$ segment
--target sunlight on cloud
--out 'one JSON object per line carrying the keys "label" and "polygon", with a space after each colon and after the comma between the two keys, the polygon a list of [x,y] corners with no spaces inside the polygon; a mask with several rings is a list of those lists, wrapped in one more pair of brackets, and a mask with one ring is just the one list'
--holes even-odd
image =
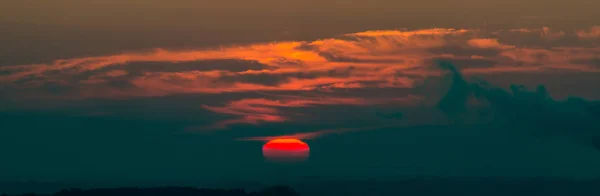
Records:
{"label": "sunlight on cloud", "polygon": [[233,101],[222,107],[204,105],[203,108],[204,108],[217,113],[229,114],[233,115],[242,116],[242,118],[222,121],[209,128],[224,128],[231,124],[245,123],[248,124],[257,124],[260,122],[282,122],[288,120],[278,108],[285,107],[303,107],[315,105],[329,105],[333,104],[340,105],[366,105],[368,104],[366,100],[359,98],[346,98],[324,97],[319,98],[303,97],[287,97],[277,100],[266,99],[260,98],[248,99],[244,99]]}

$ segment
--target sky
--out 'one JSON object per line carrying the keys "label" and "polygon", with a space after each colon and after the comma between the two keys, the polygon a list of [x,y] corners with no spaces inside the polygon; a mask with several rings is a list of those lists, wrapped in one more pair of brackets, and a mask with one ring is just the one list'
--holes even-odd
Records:
{"label": "sky", "polygon": [[[600,82],[600,14],[593,10],[600,3],[591,0],[553,1],[413,1],[292,1],[284,3],[272,0],[246,1],[229,0],[209,2],[182,0],[162,1],[156,0],[50,1],[8,0],[0,3],[0,181],[93,182],[134,183],[149,181],[231,181],[240,180],[266,182],[312,178],[329,179],[363,179],[420,176],[531,177],[600,178],[599,86]],[[295,136],[310,145],[310,157],[302,163],[280,164],[265,161],[260,150],[266,139]]]}

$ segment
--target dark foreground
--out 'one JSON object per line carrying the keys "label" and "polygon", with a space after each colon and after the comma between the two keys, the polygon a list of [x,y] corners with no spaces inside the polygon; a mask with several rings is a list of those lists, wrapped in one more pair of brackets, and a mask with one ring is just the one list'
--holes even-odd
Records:
{"label": "dark foreground", "polygon": [[550,196],[600,196],[600,180],[570,181],[536,179],[524,180],[502,180],[496,179],[446,180],[413,179],[398,181],[355,181],[319,182],[296,184],[293,188],[285,186],[275,186],[252,192],[241,189],[200,189],[189,187],[134,188],[96,189],[83,190],[79,189],[65,189],[52,194],[21,194],[16,196],[138,196],[299,196],[335,196],[339,195],[348,196],[453,196]]}
{"label": "dark foreground", "polygon": [[189,187],[173,187],[151,188],[126,188],[104,189],[91,189],[87,190],[73,189],[66,189],[53,194],[35,194],[31,193],[18,195],[19,196],[90,196],[298,196],[298,194],[291,188],[283,186],[277,186],[275,187],[271,187],[258,192],[247,192],[243,189],[200,189]]}

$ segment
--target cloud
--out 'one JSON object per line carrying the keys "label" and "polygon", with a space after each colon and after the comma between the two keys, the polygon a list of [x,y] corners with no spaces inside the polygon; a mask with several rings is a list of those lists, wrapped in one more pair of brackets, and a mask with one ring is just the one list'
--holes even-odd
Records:
{"label": "cloud", "polygon": [[533,33],[539,31],[536,29],[520,28],[516,29],[510,29],[509,32],[513,32],[526,33]]}
{"label": "cloud", "polygon": [[575,64],[585,65],[589,66],[600,67],[600,57],[596,57],[598,58],[589,58],[573,59],[571,62]]}
{"label": "cloud", "polygon": [[[475,68],[472,70],[465,70],[465,73],[483,73],[531,70],[542,71],[546,69],[567,69],[583,71],[597,71],[596,69],[571,63],[570,58],[584,58],[594,55],[596,48],[563,48],[563,50],[518,47],[504,42],[497,38],[472,38],[474,30],[436,28],[413,30],[381,30],[352,33],[333,38],[310,41],[295,41],[223,46],[218,48],[209,48],[181,51],[157,49],[144,52],[56,60],[49,64],[4,66],[0,68],[0,84],[6,87],[32,91],[46,86],[41,84],[50,81],[64,81],[72,93],[71,97],[101,96],[105,98],[117,98],[114,96],[160,96],[185,93],[220,93],[254,91],[278,91],[328,89],[387,88],[412,88],[417,79],[410,74],[427,74],[432,61],[439,59],[460,62],[462,66]],[[110,84],[112,80],[118,80],[125,88],[117,88]],[[553,31],[542,27],[538,32],[549,36]],[[518,32],[534,31],[522,29]],[[581,50],[576,53],[567,50]],[[525,69],[521,66],[534,66]],[[113,74],[114,79],[106,78]]]}
{"label": "cloud", "polygon": [[509,32],[520,33],[533,34],[537,34],[542,38],[548,40],[555,40],[563,37],[566,36],[566,32],[562,30],[552,30],[551,28],[547,27],[543,27],[541,28],[526,28],[510,29]]}
{"label": "cloud", "polygon": [[508,49],[515,48],[515,46],[500,44],[498,41],[498,39],[492,39],[488,38],[482,39],[483,38],[478,38],[476,39],[469,39],[467,43],[471,46],[477,48],[482,48],[487,49],[491,48],[500,49]]}
{"label": "cloud", "polygon": [[[204,127],[199,129],[223,129],[230,125],[237,124],[252,124],[282,122],[290,121],[293,117],[304,117],[309,114],[290,111],[285,111],[281,108],[291,108],[310,107],[322,105],[342,105],[369,106],[379,104],[383,104],[402,101],[397,99],[374,99],[326,96],[325,97],[307,96],[285,96],[277,95],[270,99],[264,98],[246,98],[232,101],[223,106],[215,106],[203,105],[202,108],[217,113],[238,116],[238,118],[231,119],[222,121],[208,127]],[[403,101],[409,101],[414,100],[409,97]]]}
{"label": "cloud", "polygon": [[562,37],[565,36],[565,32],[563,31],[554,31],[547,27],[543,27],[542,29],[541,36],[546,39],[551,40],[557,39]]}
{"label": "cloud", "polygon": [[580,30],[576,32],[577,36],[582,39],[586,40],[599,39],[600,37],[600,26],[594,26],[592,27],[591,27],[587,30]]}
{"label": "cloud", "polygon": [[114,71],[110,71],[103,74],[98,75],[100,76],[113,77],[116,77],[125,76],[129,74],[127,71],[123,70],[112,70]]}

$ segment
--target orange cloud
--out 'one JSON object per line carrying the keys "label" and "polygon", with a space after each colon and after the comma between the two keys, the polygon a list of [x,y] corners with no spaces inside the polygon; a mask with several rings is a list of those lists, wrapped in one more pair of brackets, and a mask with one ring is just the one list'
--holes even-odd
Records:
{"label": "orange cloud", "polygon": [[323,130],[311,132],[296,133],[287,135],[269,136],[249,137],[236,139],[239,141],[266,141],[264,142],[270,141],[276,139],[294,139],[305,140],[316,139],[316,138],[331,134],[339,134],[347,132],[358,131],[369,130],[377,128],[378,127],[369,127],[367,128],[361,128],[343,129],[327,130]]}
{"label": "orange cloud", "polygon": [[541,34],[542,38],[544,38],[550,40],[558,39],[559,38],[565,36],[565,32],[563,31],[554,31],[547,27],[543,27],[542,30]]}
{"label": "orange cloud", "polygon": [[497,39],[483,38],[479,38],[477,39],[471,39],[467,41],[468,44],[473,47],[480,48],[489,48],[506,49],[515,48],[515,46],[506,45],[504,44],[500,44]]}
{"label": "orange cloud", "polygon": [[410,30],[406,29],[392,30],[379,30],[369,31],[354,33],[347,34],[347,35],[360,36],[372,37],[387,36],[392,36],[409,37],[417,35],[434,36],[456,35],[463,34],[468,32],[468,30],[464,29],[442,28],[433,28],[431,29],[426,29]]}
{"label": "orange cloud", "polygon": [[224,106],[220,107],[204,105],[202,107],[208,110],[218,113],[234,115],[242,117],[236,119],[221,121],[208,128],[224,128],[229,125],[242,123],[247,124],[257,124],[261,122],[283,122],[289,119],[277,108],[304,107],[318,105],[366,105],[371,104],[367,100],[360,98],[313,97],[305,97],[291,96],[289,97],[282,97],[278,99],[250,98],[233,101]]}

